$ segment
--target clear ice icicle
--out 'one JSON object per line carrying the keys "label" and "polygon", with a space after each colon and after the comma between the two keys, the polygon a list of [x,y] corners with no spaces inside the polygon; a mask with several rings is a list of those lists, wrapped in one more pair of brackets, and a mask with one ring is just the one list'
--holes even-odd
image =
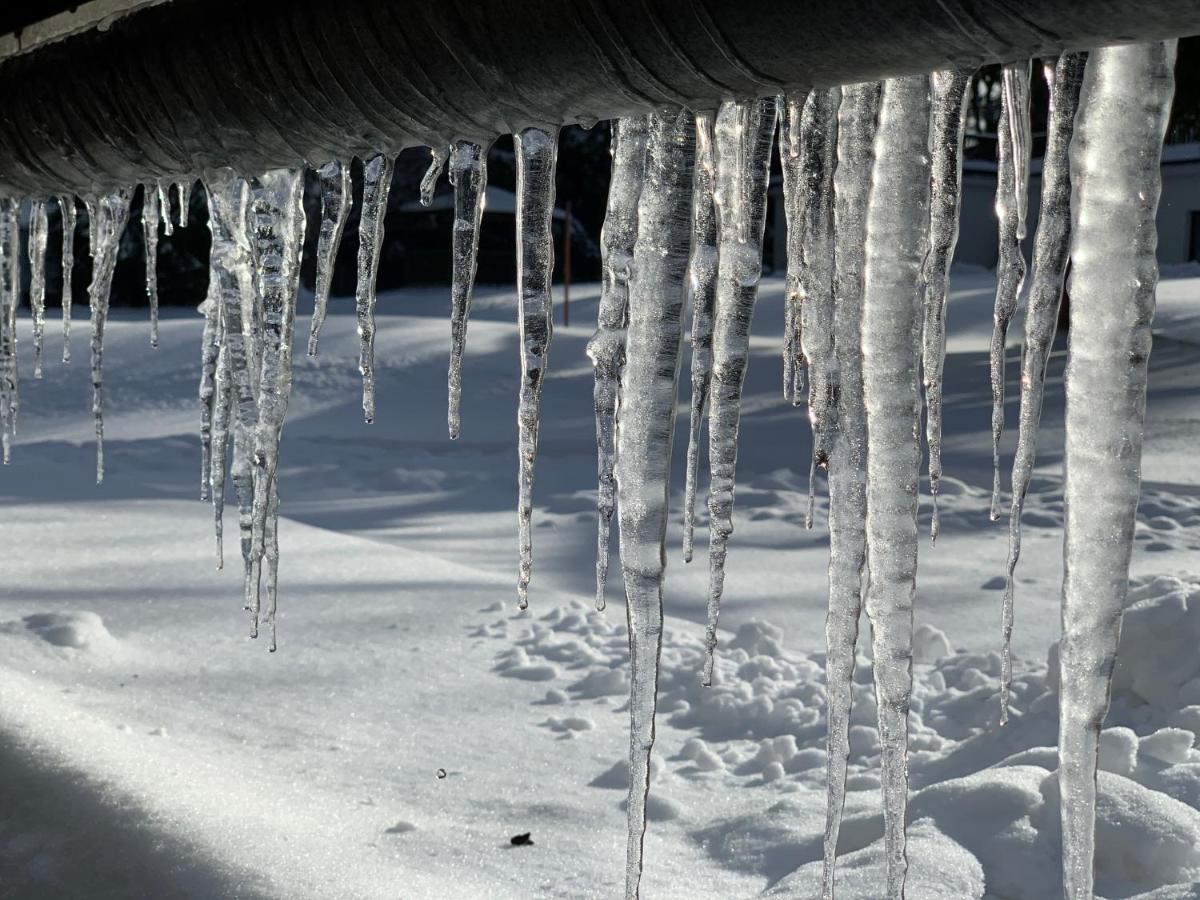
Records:
{"label": "clear ice icicle", "polygon": [[42,358],[45,324],[45,263],[48,227],[47,205],[45,200],[35,200],[31,202],[29,226],[28,247],[30,270],[30,302],[33,321],[34,365],[33,378],[42,378]]}
{"label": "clear ice icicle", "polygon": [[[261,367],[257,426],[255,432],[253,461],[252,558],[258,561],[266,560],[268,601],[267,622],[271,633],[270,650],[276,650],[275,598],[278,563],[276,534],[278,499],[276,479],[280,438],[290,399],[296,300],[305,226],[303,202],[304,172],[300,169],[277,169],[264,173],[254,180],[251,210],[252,239],[257,267],[257,287],[262,306]],[[259,615],[257,601],[253,607],[256,625]]]}
{"label": "clear ice icicle", "polygon": [[20,278],[20,253],[19,202],[10,198],[0,196],[0,439],[2,443],[3,463],[7,466],[11,460],[11,444],[15,435],[18,407],[17,307]]}
{"label": "clear ice icicle", "polygon": [[519,498],[518,503],[519,551],[518,597],[521,610],[527,607],[528,587],[532,570],[532,495],[539,425],[540,401],[552,335],[552,305],[551,284],[554,256],[552,230],[557,152],[557,135],[535,127],[524,129],[515,139],[517,166],[517,248],[518,312],[521,347],[521,382],[518,411]]}
{"label": "clear ice icicle", "polygon": [[150,184],[143,187],[143,199],[142,212],[145,254],[145,280],[150,309],[151,332],[150,337],[151,346],[157,348],[159,335],[159,301],[157,271],[157,256],[159,219],[159,209]]}
{"label": "clear ice icicle", "polygon": [[447,162],[447,151],[440,147],[430,147],[431,159],[430,164],[420,183],[419,192],[421,205],[427,207],[432,204],[436,187]]}
{"label": "clear ice icicle", "polygon": [[1160,156],[1174,89],[1173,71],[1177,41],[1104,48],[1090,53],[1070,155],[1072,188],[1071,308],[1070,340],[1066,370],[1065,459],[1065,556],[1060,654],[1059,792],[1061,797],[1064,896],[1070,900],[1089,900],[1093,895],[1096,779],[1100,727],[1107,710],[1126,596],[1138,498],[1152,320],[1158,276],[1156,214],[1161,188]]}
{"label": "clear ice icicle", "polygon": [[77,220],[74,195],[60,195],[59,202],[62,218],[62,264],[63,268],[62,295],[63,352],[62,359],[63,363],[69,363],[71,358],[70,341],[72,302],[73,293],[72,288],[74,260],[74,243]]}
{"label": "clear ice icicle", "polygon": [[881,86],[878,81],[844,87],[838,116],[837,159],[833,185],[835,201],[834,348],[839,374],[836,427],[831,437],[828,473],[830,550],[828,611],[826,623],[827,757],[827,798],[822,899],[833,898],[836,851],[845,799],[845,786],[849,747],[848,733],[865,561],[866,475],[867,438],[862,375],[861,324],[866,211],[871,181],[875,132]]}
{"label": "clear ice icicle", "polygon": [[189,178],[185,178],[176,184],[179,206],[179,216],[178,223],[180,228],[184,228],[188,227],[190,208],[190,200],[193,184],[193,180]]}
{"label": "clear ice icicle", "polygon": [[201,500],[209,500],[212,472],[212,455],[214,404],[218,360],[225,347],[222,331],[221,298],[220,286],[214,272],[212,273],[207,297],[201,306],[205,319],[201,343],[201,373],[199,389],[199,397],[201,412]]}
{"label": "clear ice icicle", "polygon": [[612,166],[605,218],[601,233],[602,283],[596,330],[586,348],[594,369],[594,409],[596,432],[598,479],[597,501],[598,519],[596,577],[596,607],[603,610],[609,562],[610,526],[615,507],[615,485],[613,479],[618,386],[625,360],[626,325],[628,321],[630,285],[634,259],[634,248],[638,235],[638,209],[645,173],[648,117],[632,117],[612,121]]}
{"label": "clear ice icicle", "polygon": [[378,154],[363,163],[364,180],[362,206],[360,211],[358,265],[356,297],[357,328],[360,341],[360,359],[359,366],[363,382],[363,409],[365,422],[369,424],[375,420],[375,367],[374,358],[376,287],[386,214],[394,165],[394,159],[389,154]]}
{"label": "clear ice icicle", "polygon": [[[222,346],[217,359],[213,400],[211,446],[208,483],[210,487],[214,518],[214,533],[216,548],[217,568],[222,570],[224,563],[223,543],[224,527],[224,508],[228,466],[228,454],[230,442],[231,408],[231,373],[228,347]],[[217,301],[210,297],[209,302],[215,305]]]}
{"label": "clear ice icicle", "polygon": [[933,72],[930,77],[931,91],[930,157],[931,175],[930,218],[930,245],[923,272],[926,287],[922,341],[922,367],[927,415],[926,426],[929,480],[932,505],[930,536],[936,542],[940,528],[938,498],[942,468],[942,384],[946,346],[946,302],[949,290],[950,269],[958,237],[961,204],[962,158],[969,88],[973,72],[966,69],[946,69]]}
{"label": "clear ice icicle", "polygon": [[1002,605],[1001,723],[1007,722],[1011,676],[1011,639],[1014,605],[1014,575],[1020,552],[1022,511],[1035,460],[1046,369],[1055,335],[1069,253],[1071,185],[1068,155],[1087,57],[1086,53],[1067,53],[1045,65],[1049,94],[1046,149],[1043,163],[1041,201],[1025,322],[1021,377],[1019,432],[1012,473],[1012,490],[1006,584]]}
{"label": "clear ice icicle", "polygon": [[119,250],[120,239],[129,218],[130,192],[124,188],[113,193],[89,199],[87,203],[91,228],[91,253],[93,261],[93,274],[89,289],[89,300],[91,319],[91,368],[93,387],[93,407],[97,444],[97,483],[102,483],[104,476],[103,415],[103,360],[104,340],[112,281]]}
{"label": "clear ice icicle", "polygon": [[801,127],[807,92],[800,92],[783,97],[779,107],[780,125],[779,148],[783,181],[784,210],[787,225],[786,234],[787,265],[785,279],[783,369],[783,388],[784,400],[799,405],[803,388],[805,362],[802,350],[801,273],[804,264],[800,221],[804,213],[804,203],[808,196],[803,187]]}
{"label": "clear ice icicle", "polygon": [[691,332],[691,394],[684,509],[683,554],[685,562],[691,562],[693,554],[696,498],[700,455],[700,433],[709,393],[712,371],[713,323],[718,268],[717,223],[714,203],[715,171],[713,144],[713,116],[710,112],[696,115],[695,165],[692,208],[692,239],[687,288],[692,313]]}
{"label": "clear ice icicle", "polygon": [[170,183],[159,181],[157,184],[157,192],[158,200],[161,212],[161,218],[165,235],[169,237],[174,235],[174,226],[170,195]]}
{"label": "clear ice icicle", "polygon": [[625,897],[638,898],[654,735],[656,700],[663,622],[663,585],[666,563],[665,538],[669,511],[671,462],[691,225],[689,215],[692,197],[694,124],[691,112],[676,110],[651,114],[646,130],[644,183],[636,215],[637,233],[629,292],[627,360],[622,377],[622,412],[617,425],[617,472],[621,561],[626,591],[631,658],[630,735],[627,854]]}
{"label": "clear ice icicle", "polygon": [[449,176],[454,189],[455,213],[452,240],[451,333],[451,348],[448,373],[448,431],[451,439],[457,439],[460,433],[461,413],[462,370],[468,321],[476,272],[480,227],[485,204],[487,181],[487,148],[469,141],[458,141],[452,146],[449,164]]}
{"label": "clear ice icicle", "polygon": [[335,159],[317,169],[321,192],[321,218],[317,250],[314,304],[307,350],[308,356],[317,357],[319,338],[327,313],[333,271],[347,216],[352,205],[351,167]]}
{"label": "clear ice icicle", "polygon": [[1021,244],[1024,234],[1030,158],[1029,131],[1029,95],[1030,61],[1005,64],[1003,71],[1004,86],[1001,116],[998,127],[998,175],[995,207],[999,223],[999,244],[993,330],[990,351],[990,375],[992,391],[993,492],[990,516],[995,521],[1001,513],[1000,444],[1004,422],[1006,342],[1009,324],[1015,312],[1026,273],[1026,264]]}
{"label": "clear ice icicle", "polygon": [[867,212],[862,321],[863,388],[868,430],[867,467],[868,495],[866,530],[869,564],[865,605],[871,628],[881,758],[887,899],[902,899],[907,866],[905,847],[905,814],[907,803],[907,727],[912,678],[913,602],[916,594],[918,485],[920,466],[920,335],[922,323],[921,269],[928,247],[930,176],[928,151],[929,81],[925,75],[886,80],[883,87],[875,145],[875,162]]}
{"label": "clear ice icicle", "polygon": [[771,152],[777,120],[775,98],[723,103],[718,112],[714,130],[717,173],[714,200],[718,218],[719,263],[714,317],[713,354],[709,412],[709,579],[703,684],[711,685],[728,540],[733,531],[732,519],[740,403],[749,354],[749,330],[761,276],[762,244]]}

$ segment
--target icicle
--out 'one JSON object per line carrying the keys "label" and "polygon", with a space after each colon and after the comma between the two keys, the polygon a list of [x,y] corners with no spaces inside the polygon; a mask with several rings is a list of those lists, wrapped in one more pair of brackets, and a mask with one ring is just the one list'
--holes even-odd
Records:
{"label": "icicle", "polygon": [[103,343],[108,312],[112,280],[118,256],[120,239],[128,219],[131,192],[125,188],[112,193],[98,198],[89,198],[87,203],[91,229],[91,253],[93,261],[92,281],[89,287],[89,300],[91,315],[91,364],[93,388],[93,412],[95,419],[97,446],[97,483],[103,483],[104,474],[103,419]]}
{"label": "icicle", "polygon": [[211,273],[209,292],[201,308],[206,320],[202,334],[201,363],[201,377],[199,389],[199,396],[201,411],[201,442],[202,448],[201,471],[201,500],[209,500],[212,469],[212,453],[215,381],[219,356],[225,344],[222,334],[222,297],[217,279]]}
{"label": "icicle", "polygon": [[0,441],[3,453],[3,464],[8,465],[11,461],[11,445],[15,434],[18,409],[18,371],[16,315],[20,280],[20,255],[19,202],[10,198],[0,196]]}
{"label": "icicle", "polygon": [[801,267],[799,273],[800,303],[799,307],[801,352],[808,369],[808,414],[813,436],[806,527],[812,528],[815,497],[815,469],[827,466],[829,437],[834,411],[834,398],[838,376],[834,347],[834,176],[838,110],[841,94],[837,87],[811,91],[805,102],[799,123],[800,161],[799,178],[792,183],[802,198],[792,203],[796,208]]}
{"label": "icicle", "polygon": [[1060,655],[1059,777],[1063,842],[1064,896],[1070,900],[1092,898],[1096,783],[1100,726],[1106,713],[1127,590],[1138,497],[1152,319],[1158,275],[1156,214],[1161,187],[1160,156],[1174,89],[1173,71],[1177,41],[1096,49],[1088,61],[1071,149],[1072,211],[1071,334],[1066,371],[1065,460],[1065,557]]}
{"label": "icicle", "polygon": [[713,323],[718,269],[717,224],[714,200],[713,114],[703,113],[696,116],[696,157],[693,183],[692,242],[687,286],[692,312],[691,341],[691,395],[684,514],[683,555],[686,563],[692,560],[694,539],[695,509],[699,464],[700,432],[709,392],[712,370]]}
{"label": "icicle", "polygon": [[245,606],[252,609],[257,601],[258,586],[257,565],[252,556],[253,491],[252,452],[258,417],[257,378],[254,346],[257,341],[256,293],[252,268],[252,251],[247,231],[248,185],[227,168],[206,173],[205,181],[209,203],[209,226],[213,237],[210,258],[210,294],[216,308],[207,310],[203,357],[206,371],[202,377],[201,400],[208,423],[207,479],[211,479],[211,410],[215,389],[213,373],[221,351],[227,355],[230,397],[233,416],[234,448],[232,478],[238,500],[242,556],[245,570],[244,585]]}
{"label": "icicle", "polygon": [[1014,603],[1014,575],[1020,552],[1022,512],[1035,458],[1046,368],[1055,336],[1069,251],[1071,183],[1068,156],[1087,53],[1066,53],[1044,68],[1050,93],[1046,148],[1043,167],[1041,203],[1034,252],[1034,261],[1026,315],[1020,401],[1020,422],[1012,475],[1012,492],[1006,584],[1002,607],[1001,723],[1007,723],[1011,674],[1010,648]]}
{"label": "icicle", "polygon": [[42,378],[42,357],[45,323],[45,262],[48,226],[46,200],[35,200],[31,202],[29,227],[28,248],[30,267],[30,302],[33,321],[34,361],[34,379]]}
{"label": "icicle", "polygon": [[419,193],[421,205],[428,208],[433,201],[437,183],[441,176],[447,162],[447,150],[441,147],[430,147],[431,159],[430,164],[420,183]]}
{"label": "icicle", "polygon": [[846,772],[849,753],[848,731],[865,558],[866,478],[866,416],[863,400],[862,355],[860,341],[867,206],[874,155],[874,140],[881,85],[877,82],[844,87],[838,120],[836,169],[834,176],[835,270],[834,349],[839,375],[836,427],[831,438],[828,474],[830,547],[828,616],[826,621],[827,759],[827,801],[822,898],[832,900],[837,842],[844,808]]}
{"label": "icicle", "polygon": [[317,170],[321,188],[321,221],[317,248],[314,302],[307,352],[310,357],[317,357],[319,337],[326,317],[330,292],[332,275],[347,216],[352,205],[351,167],[335,159]]}
{"label": "icicle", "polygon": [[604,610],[609,557],[610,526],[615,507],[615,485],[613,479],[618,386],[625,360],[625,346],[634,246],[638,236],[638,206],[645,174],[647,133],[650,124],[649,117],[633,117],[612,121],[612,167],[606,214],[601,234],[602,272],[603,278],[596,331],[588,343],[587,352],[594,366],[594,401],[598,470],[598,526],[596,574],[596,607]]}
{"label": "icicle", "polygon": [[[622,377],[622,413],[617,424],[617,480],[620,499],[619,530],[631,649],[630,746],[626,899],[639,897],[650,759],[655,733],[654,723],[663,620],[663,582],[666,562],[665,541],[670,493],[670,472],[684,312],[684,290],[691,230],[689,214],[692,197],[694,129],[692,113],[681,110],[652,114],[644,125],[628,127],[622,119],[613,176],[633,174],[621,171],[619,156],[631,149],[626,143],[644,143],[644,184],[635,216],[638,223],[629,286],[627,361]],[[623,191],[631,186],[624,180],[614,186]]]}
{"label": "icicle", "polygon": [[487,148],[464,140],[452,145],[450,160],[450,177],[454,190],[455,215],[452,242],[453,265],[451,299],[451,348],[448,376],[448,431],[451,439],[457,439],[460,432],[460,412],[462,369],[467,327],[475,278],[481,221],[485,204],[487,180]]}
{"label": "icicle", "polygon": [[[231,407],[232,399],[230,359],[228,348],[222,344],[217,361],[213,401],[210,474],[209,479],[214,517],[214,533],[216,545],[217,568],[222,570],[224,562],[223,546],[224,520],[223,516],[228,465],[228,453],[230,441]],[[217,305],[218,301],[210,296],[209,302]]]}
{"label": "icicle", "polygon": [[557,135],[532,126],[521,132],[515,140],[518,175],[517,215],[519,328],[521,344],[521,383],[518,412],[519,447],[519,565],[518,592],[520,608],[525,610],[532,567],[532,538],[531,529],[534,465],[536,457],[541,395],[552,335],[552,296],[550,291],[554,258],[551,226],[554,207],[555,172],[557,157]]}
{"label": "icicle", "polygon": [[990,351],[990,373],[992,389],[993,492],[990,516],[994,521],[1000,517],[1000,440],[1004,426],[1005,360],[1008,325],[1016,310],[1026,271],[1026,265],[1021,245],[1023,236],[1030,149],[1028,139],[1030,62],[1005,64],[1003,72],[1004,86],[1002,111],[998,127],[998,174],[996,200],[996,211],[999,221],[999,246],[993,332]]}
{"label": "icicle", "polygon": [[800,280],[804,262],[800,224],[808,195],[804,188],[801,127],[807,92],[788,95],[779,106],[780,120],[779,146],[783,181],[784,210],[787,225],[786,234],[787,265],[785,279],[783,369],[783,394],[786,401],[799,405],[803,389],[805,362],[802,349],[802,297]]}
{"label": "icicle", "polygon": [[72,289],[74,258],[74,243],[77,220],[74,195],[61,195],[59,199],[62,221],[62,249],[63,283],[62,292],[63,352],[62,359],[63,363],[69,363],[71,358],[70,343],[71,310],[73,293]]}
{"label": "icicle", "polygon": [[[252,204],[253,242],[258,267],[257,286],[262,305],[263,320],[260,388],[253,458],[252,559],[267,559],[268,623],[271,634],[270,650],[275,651],[275,608],[277,565],[277,543],[274,539],[278,501],[276,480],[279,444],[290,397],[296,298],[305,226],[303,203],[304,173],[302,169],[276,169],[255,179]],[[256,603],[253,610],[256,625],[260,612]]]}
{"label": "icicle", "polygon": [[921,267],[928,248],[930,177],[928,150],[929,82],[925,75],[886,80],[882,93],[875,147],[875,162],[867,212],[862,323],[863,387],[869,437],[867,456],[868,502],[866,525],[869,566],[865,606],[871,626],[880,743],[888,898],[902,898],[907,867],[904,822],[907,802],[907,721],[911,689],[912,619],[917,559],[917,520],[920,449],[920,334],[922,322]]}
{"label": "icicle", "polygon": [[379,154],[364,162],[363,170],[364,186],[359,228],[358,277],[356,295],[358,332],[360,340],[360,370],[363,381],[363,408],[365,423],[373,423],[375,416],[375,377],[374,354],[376,286],[388,200],[395,161],[388,154]]}
{"label": "icicle", "polygon": [[774,98],[722,103],[715,122],[716,185],[714,199],[718,220],[719,266],[714,318],[713,363],[709,417],[710,520],[709,587],[705,640],[706,654],[702,679],[705,686],[711,684],[728,539],[733,531],[732,519],[738,428],[742,387],[748,362],[749,330],[761,275],[762,243],[771,152],[775,129],[777,104]]}
{"label": "icicle", "polygon": [[172,215],[172,210],[170,196],[170,186],[169,182],[158,181],[157,186],[157,194],[161,212],[161,218],[165,236],[173,236],[174,232],[174,225]]}
{"label": "icicle", "polygon": [[958,237],[961,203],[962,157],[969,87],[973,72],[967,69],[945,69],[931,74],[931,110],[930,151],[931,155],[930,248],[922,271],[926,287],[922,343],[922,368],[927,412],[926,431],[929,458],[928,465],[932,509],[930,533],[931,541],[936,542],[940,529],[938,498],[942,468],[942,383],[946,344],[946,302],[949,289],[950,269]]}
{"label": "icicle", "polygon": [[190,210],[190,200],[193,184],[193,179],[187,178],[176,183],[179,205],[179,216],[178,223],[180,228],[184,228],[188,227],[188,223]]}
{"label": "icicle", "polygon": [[152,192],[152,186],[148,184],[144,186],[142,211],[146,270],[145,280],[149,302],[151,327],[150,342],[152,347],[158,348],[159,302],[157,272],[157,257],[159,214],[157,203]]}

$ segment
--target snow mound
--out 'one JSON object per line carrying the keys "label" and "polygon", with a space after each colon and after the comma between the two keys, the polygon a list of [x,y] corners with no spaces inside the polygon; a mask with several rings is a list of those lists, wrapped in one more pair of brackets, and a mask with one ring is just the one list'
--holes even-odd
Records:
{"label": "snow mound", "polygon": [[24,628],[50,645],[79,650],[93,650],[115,646],[116,641],[105,626],[100,616],[91,611],[35,613],[23,618]]}

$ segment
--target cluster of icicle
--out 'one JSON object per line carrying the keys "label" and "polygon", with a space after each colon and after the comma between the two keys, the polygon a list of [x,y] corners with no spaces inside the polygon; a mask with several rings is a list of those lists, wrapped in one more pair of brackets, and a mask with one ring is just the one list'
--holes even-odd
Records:
{"label": "cluster of icicle", "polygon": [[[631,647],[632,684],[626,895],[638,896],[656,702],[675,413],[686,310],[691,308],[691,393],[684,518],[684,556],[692,554],[702,423],[708,421],[709,600],[703,681],[710,684],[733,509],[740,405],[761,265],[771,155],[778,131],[788,235],[783,378],[784,400],[806,404],[813,433],[812,469],[827,469],[830,506],[828,649],[828,800],[822,897],[834,897],[834,861],[844,801],[852,676],[861,610],[870,619],[880,738],[888,898],[904,894],[907,731],[917,564],[922,388],[936,540],[947,294],[959,214],[965,113],[973,72],[949,71],[723,103],[715,112],[666,109],[613,123],[612,180],[602,239],[603,283],[596,331],[586,350],[594,365],[598,476],[597,605],[603,608],[611,521],[616,514]],[[1065,54],[1043,64],[1049,91],[1047,140],[1022,359],[1019,438],[1013,468],[1001,694],[1006,714],[1021,509],[1033,466],[1044,378],[1070,261],[1072,320],[1066,379],[1066,573],[1064,581],[1060,745],[1065,895],[1091,897],[1097,749],[1124,602],[1139,484],[1141,440],[1154,288],[1159,154],[1173,91],[1174,43],[1168,42]],[[237,496],[247,606],[257,635],[264,561],[272,650],[278,576],[278,451],[290,393],[297,290],[304,233],[303,169],[274,170],[248,179],[228,169],[203,172],[213,241],[201,364],[202,496],[213,503],[219,564],[227,472]],[[556,134],[533,126],[515,135],[518,176],[519,472],[519,601],[525,609],[532,566],[531,515],[541,396],[552,335],[551,283]],[[1016,61],[1004,66],[997,202],[1000,244],[991,370],[996,471],[992,516],[999,516],[1006,330],[1022,295],[1030,148],[1030,61]],[[463,141],[434,153],[420,192],[426,205],[447,165],[455,196],[448,427],[458,437],[462,364],[486,185],[486,147]],[[364,419],[375,419],[374,293],[394,159],[382,153],[364,160],[356,302]],[[89,290],[98,479],[103,477],[103,339],[110,287],[132,191],[87,198],[94,275]],[[16,312],[20,268],[18,202],[0,198],[0,422],[6,463],[17,417]],[[321,206],[309,354],[315,356],[326,315],[332,266],[353,199],[348,161],[319,167]],[[32,202],[29,238],[36,377],[40,375],[44,319],[45,201]],[[143,189],[152,343],[158,340],[155,251],[159,226],[173,228],[168,189],[161,183]],[[69,287],[76,200],[59,199],[64,222],[64,281]],[[64,303],[64,360],[69,359],[70,303]],[[189,189],[181,183],[179,225],[186,225]]]}

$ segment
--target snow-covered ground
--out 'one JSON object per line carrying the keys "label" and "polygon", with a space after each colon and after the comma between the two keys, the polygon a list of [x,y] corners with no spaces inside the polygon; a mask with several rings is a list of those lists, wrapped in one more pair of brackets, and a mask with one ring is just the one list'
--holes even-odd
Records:
{"label": "snow-covered ground", "polygon": [[[301,355],[308,321],[298,329],[295,389],[281,453],[280,652],[247,640],[233,515],[225,571],[214,571],[211,510],[199,501],[198,316],[167,316],[156,353],[142,317],[118,310],[107,333],[107,482],[95,487],[84,310],[78,309],[73,365],[60,366],[57,326],[50,324],[45,381],[24,380],[15,461],[0,474],[4,550],[0,592],[0,897],[613,897],[623,885],[627,654],[618,567],[614,564],[608,612],[592,612],[595,472],[590,368],[583,349],[595,320],[596,288],[573,290],[571,328],[557,328],[545,392],[536,490],[534,579],[529,612],[515,610],[517,341],[512,291],[480,289],[468,338],[462,439],[449,442],[444,418],[448,291],[419,289],[380,298],[377,423],[362,424],[351,301],[333,300],[318,362]],[[714,688],[698,686],[707,566],[681,563],[678,515],[674,516],[658,738],[643,891],[646,897],[813,897],[818,884],[824,811],[823,614],[827,550],[822,517],[806,532],[807,418],[780,398],[782,281],[768,278],[758,308],[742,425],[738,492]],[[911,898],[1047,898],[1059,892],[1055,763],[1056,695],[1046,664],[1057,635],[1061,555],[1062,346],[1054,357],[1018,582],[1014,722],[997,727],[999,615],[1006,525],[987,521],[990,451],[986,348],[991,326],[992,275],[959,271],[951,299],[942,538],[921,548],[911,771]],[[1200,272],[1181,271],[1161,286],[1133,589],[1104,752],[1098,832],[1098,891],[1106,897],[1200,897],[1200,718],[1200,471],[1194,461],[1200,430]],[[839,897],[878,897],[882,882],[877,743],[867,661],[859,667]],[[1018,321],[1010,348],[1009,423],[1015,422]],[[681,497],[686,422],[676,442],[676,498]],[[23,331],[22,371],[31,372],[32,343]]]}

